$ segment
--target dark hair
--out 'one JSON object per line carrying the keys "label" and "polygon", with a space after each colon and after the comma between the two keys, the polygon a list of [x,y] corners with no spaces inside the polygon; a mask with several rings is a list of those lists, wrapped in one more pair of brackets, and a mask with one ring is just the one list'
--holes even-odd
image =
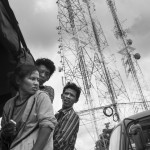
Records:
{"label": "dark hair", "polygon": [[22,80],[28,75],[31,75],[34,71],[38,71],[38,68],[36,66],[28,64],[22,64],[18,66],[17,66],[14,71],[15,72],[10,73],[9,76],[10,80],[10,84],[17,90],[18,90],[18,83],[17,85],[16,80],[18,77],[21,81]]}
{"label": "dark hair", "polygon": [[68,82],[63,89],[63,94],[65,91],[65,90],[69,88],[75,91],[76,91],[76,94],[77,102],[80,96],[81,90],[80,86],[79,88],[75,83]]}
{"label": "dark hair", "polygon": [[37,59],[35,63],[37,66],[44,65],[50,72],[50,76],[53,74],[56,68],[55,67],[54,62],[49,59],[45,58],[40,58],[38,59]]}

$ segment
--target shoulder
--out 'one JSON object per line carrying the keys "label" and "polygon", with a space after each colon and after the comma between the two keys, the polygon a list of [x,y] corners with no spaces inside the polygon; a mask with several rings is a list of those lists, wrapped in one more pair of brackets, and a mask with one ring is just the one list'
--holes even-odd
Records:
{"label": "shoulder", "polygon": [[45,87],[41,90],[47,92],[50,97],[50,98],[53,103],[54,97],[54,93],[55,95],[54,90],[51,86],[43,86]]}
{"label": "shoulder", "polygon": [[77,114],[73,108],[68,111],[68,115],[72,118],[72,117],[78,119],[79,119],[79,115]]}
{"label": "shoulder", "polygon": [[15,98],[19,95],[17,93],[17,95],[11,98],[6,102],[4,106],[4,110],[7,110],[9,106],[10,108],[14,103]]}
{"label": "shoulder", "polygon": [[50,100],[50,99],[47,92],[39,90],[34,94],[34,98],[38,100],[36,101],[48,100],[46,99]]}
{"label": "shoulder", "polygon": [[39,90],[44,91],[45,91],[50,94],[54,94],[54,89],[50,86],[45,86],[41,89]]}
{"label": "shoulder", "polygon": [[54,93],[54,91],[53,87],[49,86],[44,86],[44,90],[49,93]]}
{"label": "shoulder", "polygon": [[42,90],[38,90],[34,95],[34,97],[44,96],[45,97],[46,96],[47,98],[48,94],[47,92]]}
{"label": "shoulder", "polygon": [[70,108],[70,112],[78,116],[77,112],[72,108],[71,110]]}
{"label": "shoulder", "polygon": [[14,97],[13,97],[6,102],[3,108],[3,114],[8,115],[10,113],[14,106],[14,101],[18,95]]}
{"label": "shoulder", "polygon": [[53,87],[49,86],[44,86],[45,89],[50,90],[54,90]]}

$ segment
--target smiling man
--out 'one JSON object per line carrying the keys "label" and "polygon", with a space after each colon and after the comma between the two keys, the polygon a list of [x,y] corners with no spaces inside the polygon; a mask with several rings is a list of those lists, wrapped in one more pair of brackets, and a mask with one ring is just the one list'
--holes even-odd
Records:
{"label": "smiling man", "polygon": [[40,90],[44,91],[48,93],[52,102],[53,102],[54,96],[54,89],[50,86],[44,86],[44,83],[49,80],[53,73],[54,73],[55,69],[56,69],[54,64],[50,59],[44,58],[40,58],[36,60],[36,65],[38,68],[40,76],[39,75],[40,79],[39,77],[39,83],[40,85],[39,86]]}
{"label": "smiling man", "polygon": [[54,150],[74,150],[75,143],[76,141],[77,135],[79,128],[79,117],[76,113],[73,108],[73,105],[78,102],[80,96],[81,90],[81,88],[76,85],[76,84],[68,82],[64,88],[63,87],[63,92],[61,96],[62,102],[62,107],[55,116],[57,120],[58,123],[55,129],[54,134]]}

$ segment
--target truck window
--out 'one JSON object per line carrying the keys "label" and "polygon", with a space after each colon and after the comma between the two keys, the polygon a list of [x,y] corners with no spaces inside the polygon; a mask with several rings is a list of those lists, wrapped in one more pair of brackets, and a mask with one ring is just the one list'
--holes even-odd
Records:
{"label": "truck window", "polygon": [[112,133],[110,139],[109,150],[120,150],[120,145],[121,131],[121,126],[118,126]]}
{"label": "truck window", "polygon": [[146,120],[142,119],[144,120],[141,119],[137,124],[131,124],[129,130],[129,137],[132,148],[131,148],[129,144],[129,150],[143,149],[145,146],[145,150],[150,150],[150,122],[149,118],[148,120],[144,119]]}

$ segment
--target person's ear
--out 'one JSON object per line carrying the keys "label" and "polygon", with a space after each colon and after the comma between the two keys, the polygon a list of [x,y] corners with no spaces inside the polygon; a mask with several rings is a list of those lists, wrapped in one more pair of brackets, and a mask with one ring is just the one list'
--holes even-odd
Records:
{"label": "person's ear", "polygon": [[63,99],[63,94],[61,94],[61,99]]}

